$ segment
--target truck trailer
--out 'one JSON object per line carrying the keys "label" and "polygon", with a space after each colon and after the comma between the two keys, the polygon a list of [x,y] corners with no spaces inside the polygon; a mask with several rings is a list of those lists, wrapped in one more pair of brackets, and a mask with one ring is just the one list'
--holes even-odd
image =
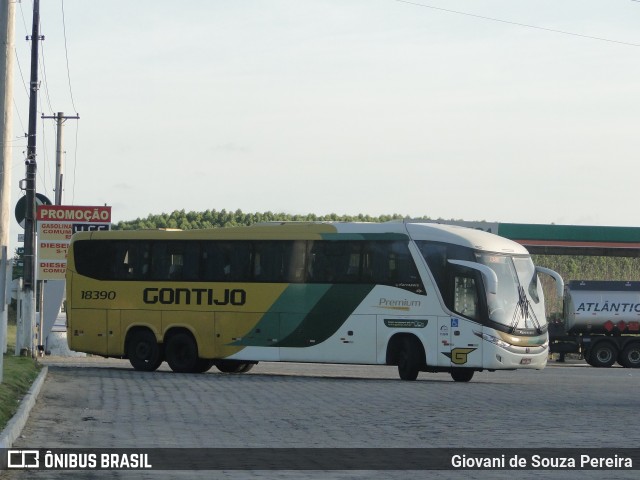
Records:
{"label": "truck trailer", "polygon": [[640,282],[614,281],[570,281],[565,287],[562,322],[549,323],[550,352],[560,354],[561,361],[567,353],[581,353],[589,365],[596,367],[610,367],[616,362],[626,368],[640,368]]}

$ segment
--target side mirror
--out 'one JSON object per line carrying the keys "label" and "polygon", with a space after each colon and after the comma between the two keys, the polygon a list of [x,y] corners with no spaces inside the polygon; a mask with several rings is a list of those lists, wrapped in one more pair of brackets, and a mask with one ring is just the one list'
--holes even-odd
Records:
{"label": "side mirror", "polygon": [[536,273],[541,273],[550,276],[555,280],[556,284],[556,290],[559,297],[562,298],[564,294],[564,284],[563,280],[560,275],[556,272],[550,269],[538,266],[536,266],[535,269]]}

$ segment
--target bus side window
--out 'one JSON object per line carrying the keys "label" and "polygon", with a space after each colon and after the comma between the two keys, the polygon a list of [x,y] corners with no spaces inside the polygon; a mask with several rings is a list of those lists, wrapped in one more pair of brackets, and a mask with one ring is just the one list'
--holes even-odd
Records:
{"label": "bus side window", "polygon": [[170,267],[167,252],[167,242],[161,241],[153,242],[152,252],[151,278],[154,280],[168,280],[169,276],[169,269]]}
{"label": "bus side window", "polygon": [[260,282],[271,282],[275,283],[284,281],[284,256],[285,242],[277,241],[255,241],[253,245],[254,254],[253,255],[253,280]]}
{"label": "bus side window", "polygon": [[314,283],[347,283],[355,278],[357,280],[359,265],[359,252],[355,257],[352,255],[351,246],[354,242],[334,241],[315,241],[309,242],[310,248],[307,281]]}
{"label": "bus side window", "polygon": [[463,275],[455,275],[453,281],[453,311],[471,319],[478,320],[478,295],[476,279],[472,277]]}
{"label": "bus side window", "polygon": [[220,242],[208,241],[210,242],[204,242],[202,248],[200,256],[201,260],[201,264],[200,279],[203,281],[225,281],[229,268],[225,274],[225,267],[229,265],[230,261],[225,255]]}
{"label": "bus side window", "polygon": [[117,259],[115,265],[116,269],[115,274],[115,279],[120,280],[132,280],[134,277],[134,268],[135,256],[134,247],[131,242],[121,242],[118,249]]}
{"label": "bus side window", "polygon": [[74,243],[74,252],[75,262],[79,273],[88,277],[103,280],[107,280],[115,278],[115,269],[117,255],[113,242],[84,240]]}
{"label": "bus side window", "polygon": [[169,280],[183,280],[184,260],[184,253],[187,249],[185,247],[184,242],[168,242],[167,254],[168,264],[169,262],[168,276]]}
{"label": "bus side window", "polygon": [[129,266],[129,278],[133,280],[141,280],[146,279],[149,273],[149,243],[145,241],[133,241],[129,243],[127,255],[128,259],[127,262]]}
{"label": "bus side window", "polygon": [[337,241],[329,243],[329,247],[326,253],[329,262],[334,268],[335,276],[334,283],[355,283],[360,281],[361,257],[361,250],[362,242],[350,241]]}
{"label": "bus side window", "polygon": [[246,281],[250,281],[252,277],[251,267],[252,253],[251,242],[245,241],[233,241],[226,244],[222,241],[224,264],[223,269],[226,280],[239,282]]}
{"label": "bus side window", "polygon": [[304,241],[293,241],[290,246],[285,255],[285,267],[286,281],[292,283],[299,283],[305,281],[306,242]]}
{"label": "bus side window", "polygon": [[326,242],[316,241],[308,241],[309,258],[306,275],[308,283],[331,283],[334,276],[330,265],[327,261],[327,257],[325,253]]}
{"label": "bus side window", "polygon": [[395,286],[415,292],[424,290],[417,269],[409,251],[407,242],[399,241],[383,241],[379,242],[369,242],[365,245],[362,262],[362,282]]}
{"label": "bus side window", "polygon": [[188,248],[184,249],[182,280],[199,281],[201,280],[200,273],[200,262],[199,262],[201,246],[201,242],[197,241],[193,241],[188,243]]}

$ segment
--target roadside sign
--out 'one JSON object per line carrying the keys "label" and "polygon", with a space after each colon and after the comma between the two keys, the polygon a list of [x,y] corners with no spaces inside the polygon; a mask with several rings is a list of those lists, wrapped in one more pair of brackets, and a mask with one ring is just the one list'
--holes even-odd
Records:
{"label": "roadside sign", "polygon": [[[22,196],[16,204],[15,211],[15,218],[19,225],[23,228],[25,227],[25,223],[27,200],[27,196]],[[41,205],[51,205],[52,203],[46,196],[42,194],[36,193],[35,198],[36,209]]]}
{"label": "roadside sign", "polygon": [[37,208],[38,236],[38,260],[37,279],[42,280],[61,280],[65,278],[68,248],[72,235],[79,231],[109,230],[111,219],[111,207],[105,206],[96,207],[90,206],[64,206],[42,205]]}

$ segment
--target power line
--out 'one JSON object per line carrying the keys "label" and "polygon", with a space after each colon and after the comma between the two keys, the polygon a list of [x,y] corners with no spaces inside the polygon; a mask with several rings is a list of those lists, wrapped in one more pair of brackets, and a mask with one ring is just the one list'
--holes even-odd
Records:
{"label": "power line", "polygon": [[21,126],[22,131],[25,132],[25,130],[22,118],[20,114],[19,109],[14,96],[13,101],[13,102],[16,114],[17,114],[19,122]]}
{"label": "power line", "polygon": [[[66,63],[69,92],[71,101],[73,108],[77,115],[78,110],[75,104],[73,94],[69,64],[69,58],[67,42],[66,23],[64,5],[64,0],[61,0],[62,21]],[[72,183],[71,192],[72,190],[71,203],[73,205],[75,198],[75,186],[78,150],[78,142],[79,122],[76,122],[75,146],[74,151],[74,162]]]}
{"label": "power line", "polygon": [[[459,11],[447,9],[430,5],[404,0],[393,0],[397,2],[440,11],[491,21],[514,25],[529,28],[567,35],[608,42],[630,46],[640,47],[640,44],[633,43],[593,36],[575,33],[567,31],[554,29],[511,21]],[[640,0],[632,0],[635,1],[640,1]]]}
{"label": "power line", "polygon": [[62,17],[63,31],[65,52],[67,72],[69,90],[71,101],[73,107],[76,114],[78,111],[75,105],[71,84],[71,79],[70,74],[68,53],[67,40],[66,27],[64,5],[64,0],[61,0]]}
{"label": "power line", "polygon": [[22,6],[22,2],[19,2],[20,6],[20,10],[24,28],[25,32],[28,32],[29,30],[27,26],[27,23],[25,18],[24,11]]}
{"label": "power line", "polygon": [[44,41],[41,44],[41,67],[43,75],[43,79],[44,89],[46,95],[47,103],[51,112],[54,112],[53,108],[51,104],[51,100],[48,87],[48,80],[46,71],[45,58],[45,54]]}
{"label": "power line", "polygon": [[23,85],[27,98],[28,100],[29,95],[29,91],[23,74],[18,53],[16,48],[14,48],[15,56],[16,56],[16,60],[22,81]]}

